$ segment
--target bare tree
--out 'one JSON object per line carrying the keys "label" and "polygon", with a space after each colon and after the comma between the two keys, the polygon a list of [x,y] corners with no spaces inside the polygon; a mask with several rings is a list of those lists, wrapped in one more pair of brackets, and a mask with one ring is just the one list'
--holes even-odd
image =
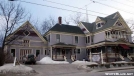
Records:
{"label": "bare tree", "polygon": [[74,15],[70,15],[70,20],[75,24],[79,24],[80,21],[85,21],[85,19],[82,15],[81,13],[77,13]]}
{"label": "bare tree", "polygon": [[41,33],[42,34],[46,33],[51,27],[52,29],[52,25],[53,27],[56,23],[55,19],[54,18],[50,16],[49,19],[45,19],[42,24],[41,29],[42,30]]}
{"label": "bare tree", "polygon": [[[131,30],[133,33],[134,31],[134,19],[127,19],[126,22]],[[134,35],[132,33],[132,40],[134,43]]]}
{"label": "bare tree", "polygon": [[23,22],[27,15],[27,14],[24,9],[25,8],[22,8],[20,4],[15,4],[11,2],[7,2],[1,1],[0,4],[0,16],[4,18],[2,20],[3,24],[0,24],[2,27],[2,39],[1,37],[2,41],[2,48],[0,52],[0,66],[2,66],[3,65],[5,61],[5,57],[4,50],[5,46],[9,44],[11,42],[17,38],[18,38],[18,36],[14,36],[9,39],[7,39],[9,35],[10,37],[12,35],[15,28],[16,27],[18,27],[16,26]]}

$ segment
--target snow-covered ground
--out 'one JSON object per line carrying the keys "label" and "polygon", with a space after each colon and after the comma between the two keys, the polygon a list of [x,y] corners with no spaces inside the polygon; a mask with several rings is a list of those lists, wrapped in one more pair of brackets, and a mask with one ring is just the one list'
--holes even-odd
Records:
{"label": "snow-covered ground", "polygon": [[78,60],[72,63],[73,64],[84,65],[88,65],[97,64],[99,63],[94,62],[82,61],[78,61]]}
{"label": "snow-covered ground", "polygon": [[49,57],[45,57],[43,58],[39,61],[37,61],[37,64],[69,64],[69,62],[65,61],[54,61]]}
{"label": "snow-covered ground", "polygon": [[30,67],[28,67],[24,65],[20,64],[20,65],[13,66],[13,64],[6,64],[0,67],[0,73],[4,73],[4,74],[8,73],[17,74],[25,74],[36,73],[35,70],[34,70]]}

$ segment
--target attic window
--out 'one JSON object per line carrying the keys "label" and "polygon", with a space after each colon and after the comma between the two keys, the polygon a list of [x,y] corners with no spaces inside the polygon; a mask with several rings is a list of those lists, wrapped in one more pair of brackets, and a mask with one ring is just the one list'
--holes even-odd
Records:
{"label": "attic window", "polygon": [[24,31],[24,35],[26,35],[26,36],[30,34],[30,32],[28,31]]}
{"label": "attic window", "polygon": [[116,25],[120,26],[123,25],[119,22],[117,22]]}

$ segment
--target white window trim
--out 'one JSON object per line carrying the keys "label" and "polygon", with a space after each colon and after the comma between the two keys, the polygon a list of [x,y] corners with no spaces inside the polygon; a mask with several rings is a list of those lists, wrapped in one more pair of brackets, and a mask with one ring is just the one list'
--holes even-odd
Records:
{"label": "white window trim", "polygon": [[[75,42],[75,44],[78,44],[79,42],[79,36],[76,37],[78,37],[78,43]],[[75,38],[76,36],[74,36],[74,40]],[[75,39],[75,41],[76,41],[76,40]]]}
{"label": "white window trim", "polygon": [[[56,41],[58,42],[62,42],[61,41],[61,35],[59,34],[56,34],[56,35]],[[57,36],[58,35],[60,36],[60,37],[59,41],[58,41]]]}

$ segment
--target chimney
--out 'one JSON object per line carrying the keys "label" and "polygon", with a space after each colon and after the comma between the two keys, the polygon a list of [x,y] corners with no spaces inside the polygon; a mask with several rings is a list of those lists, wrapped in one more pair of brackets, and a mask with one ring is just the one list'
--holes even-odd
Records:
{"label": "chimney", "polygon": [[62,17],[58,17],[58,23],[61,24],[62,24]]}

